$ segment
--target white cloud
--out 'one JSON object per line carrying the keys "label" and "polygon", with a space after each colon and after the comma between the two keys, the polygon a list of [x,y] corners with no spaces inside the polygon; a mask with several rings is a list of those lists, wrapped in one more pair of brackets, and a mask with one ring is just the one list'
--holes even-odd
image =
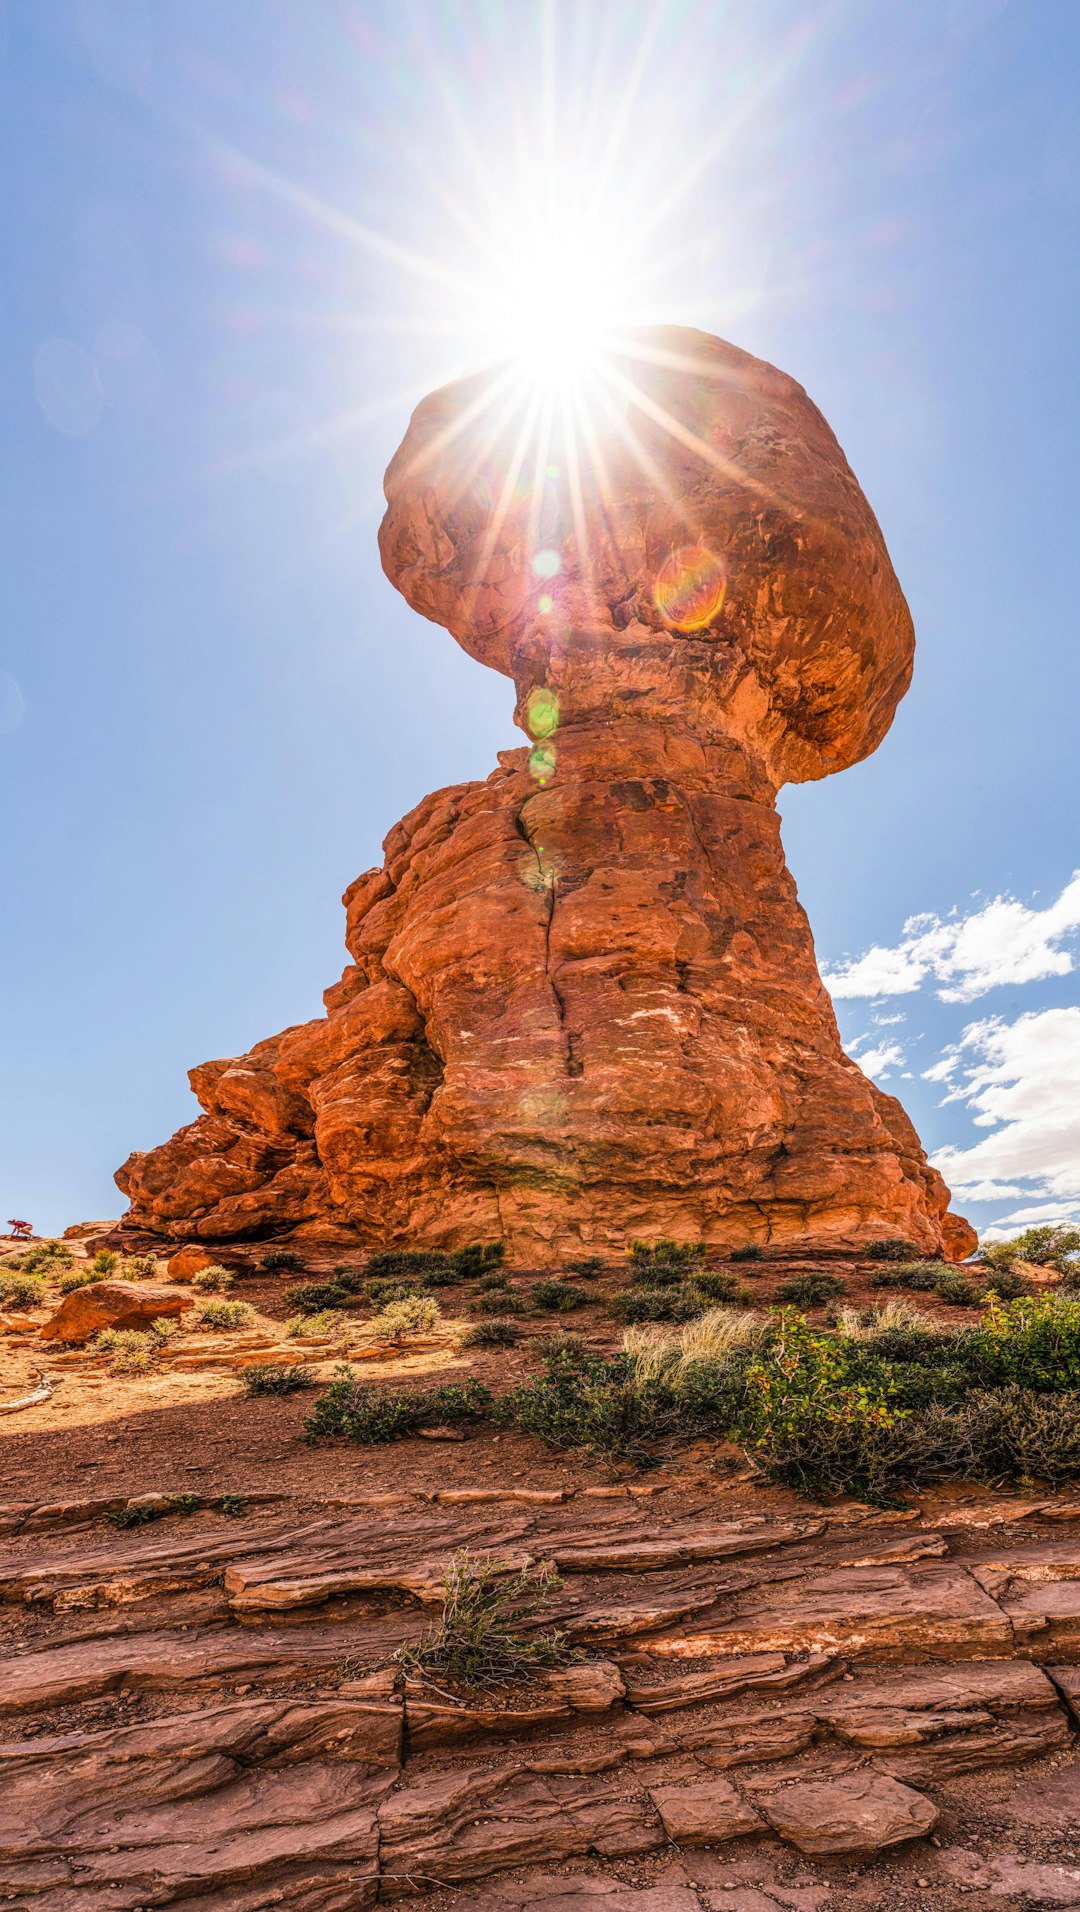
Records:
{"label": "white cloud", "polygon": [[[1034,1205],[1007,1218],[1008,1225],[1027,1226],[1027,1220],[1068,1219],[1080,1211],[1080,1006],[1025,1013],[1010,1024],[997,1017],[969,1025],[952,1051],[951,1090],[945,1101],[966,1101],[976,1125],[993,1131],[969,1147],[942,1150],[935,1163],[961,1199],[992,1199],[1021,1195]],[[994,1197],[982,1192],[989,1186],[995,1187]]]}
{"label": "white cloud", "polygon": [[[890,1072],[904,1061],[904,1051],[898,1043],[882,1043],[877,1047],[865,1051],[858,1056],[858,1066],[867,1074],[877,1080],[885,1079]],[[849,1050],[856,1046],[849,1044]]]}
{"label": "white cloud", "polygon": [[883,1027],[897,1025],[907,1020],[903,1011],[888,1015],[875,1015],[872,1019],[876,1027]]}
{"label": "white cloud", "polygon": [[937,991],[941,1001],[970,1002],[995,986],[1024,983],[1071,972],[1074,963],[1071,951],[1059,945],[1080,926],[1080,874],[1078,870],[1056,900],[1044,909],[1031,908],[1012,897],[1000,896],[965,916],[954,913],[946,919],[929,913],[907,919],[901,941],[894,947],[875,945],[860,957],[824,973],[823,979],[834,998],[871,998],[913,993],[930,977],[945,985]]}

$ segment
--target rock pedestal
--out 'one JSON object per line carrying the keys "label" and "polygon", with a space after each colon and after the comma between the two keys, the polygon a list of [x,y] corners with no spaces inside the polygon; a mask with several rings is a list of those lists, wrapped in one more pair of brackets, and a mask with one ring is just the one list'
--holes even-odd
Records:
{"label": "rock pedestal", "polygon": [[901,1234],[926,1252],[966,1253],[974,1243],[902,1110],[845,1056],[781,845],[775,799],[779,786],[840,770],[876,748],[911,677],[912,623],[876,522],[831,431],[799,386],[775,369],[703,334],[669,328],[632,335],[606,365],[578,415],[547,409],[503,371],[451,386],[421,403],[387,475],[383,567],[412,604],[517,685],[517,721],[530,739],[484,781],[429,796],[385,840],[386,861],[346,891],[349,968],[325,997],[327,1015],[190,1074],[205,1114],[158,1150],[130,1157],[116,1178],[132,1201],[128,1223],[186,1240],[277,1235],[454,1246],[501,1236],[512,1258],[542,1264],[656,1235],[842,1248]]}

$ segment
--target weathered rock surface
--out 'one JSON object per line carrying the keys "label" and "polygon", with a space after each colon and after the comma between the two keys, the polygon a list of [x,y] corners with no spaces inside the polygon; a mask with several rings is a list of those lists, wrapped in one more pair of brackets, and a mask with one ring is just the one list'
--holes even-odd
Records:
{"label": "weathered rock surface", "polygon": [[572,508],[567,447],[552,446],[541,498],[515,494],[517,422],[498,430],[495,378],[453,384],[421,403],[388,473],[381,547],[385,571],[420,612],[445,625],[470,654],[515,679],[519,721],[534,747],[504,753],[489,780],[435,792],[389,833],[384,866],[361,876],[345,894],[350,965],[326,997],[326,1016],[190,1072],[204,1114],[159,1149],[131,1156],[116,1177],[131,1200],[127,1226],[207,1241],[275,1234],[453,1245],[497,1235],[517,1259],[554,1264],[578,1247],[621,1246],[633,1235],[700,1237],[718,1247],[755,1239],[848,1247],[887,1234],[957,1256],[975,1246],[901,1108],[845,1057],[780,841],[775,799],[781,783],[822,777],[869,754],[884,734],[911,675],[912,625],[879,529],[830,429],[793,379],[714,338],[673,327],[633,335],[618,370],[641,394],[629,401],[642,460],[612,431]]}
{"label": "weathered rock surface", "polygon": [[40,1333],[43,1338],[81,1345],[105,1328],[146,1330],[155,1318],[178,1316],[191,1305],[190,1297],[178,1295],[173,1288],[122,1281],[89,1283],[65,1296],[54,1315],[41,1325]]}
{"label": "weathered rock surface", "polygon": [[[1054,1631],[1017,1631],[987,1583],[1051,1592],[1080,1585],[1080,1543],[1017,1503],[1017,1520],[987,1532],[964,1515],[931,1531],[889,1514],[854,1521],[746,1519],[742,1552],[711,1550],[740,1525],[699,1516],[710,1558],[687,1558],[688,1509],[672,1519],[657,1502],[499,1497],[489,1488],[445,1505],[378,1495],[364,1516],[277,1509],[226,1519],[205,1511],[148,1531],[78,1533],[29,1509],[0,1560],[0,1690],[7,1744],[0,1750],[0,1897],[61,1912],[190,1903],[211,1912],[251,1912],[270,1904],[332,1912],[457,1887],[461,1907],[546,1904],[570,1912],[704,1912],[722,1902],[754,1912],[825,1912],[829,1891],[790,1866],[795,1855],[871,1859],[928,1833],[964,1775],[1013,1786],[1015,1824],[1038,1821],[1040,1862],[961,1849],[919,1852],[917,1865],[947,1893],[957,1884],[1069,1904],[1075,1874],[1046,1863],[1048,1827],[1076,1822],[1068,1711],[1080,1709],[1080,1675],[1068,1658],[1045,1668],[1033,1662]],[[462,1544],[475,1553],[566,1562],[547,1617],[619,1632],[604,1657],[571,1662],[515,1693],[451,1694],[395,1670],[392,1649],[429,1626],[428,1573]],[[847,1597],[846,1656],[813,1651],[793,1624],[804,1600],[817,1627]],[[671,1880],[639,1892],[602,1873],[605,1861],[660,1859],[675,1858]],[[731,1650],[731,1635],[770,1612],[769,1629],[792,1622],[789,1640],[757,1651]],[[245,1589],[305,1587],[284,1616],[244,1609]],[[695,1601],[708,1625],[658,1631],[658,1612]],[[590,1875],[505,1878],[517,1869],[581,1863]],[[882,1892],[857,1901],[875,1912],[891,1903],[884,1871]],[[629,1548],[643,1550],[635,1585],[627,1587]],[[1010,1771],[1054,1754],[1019,1786]]]}

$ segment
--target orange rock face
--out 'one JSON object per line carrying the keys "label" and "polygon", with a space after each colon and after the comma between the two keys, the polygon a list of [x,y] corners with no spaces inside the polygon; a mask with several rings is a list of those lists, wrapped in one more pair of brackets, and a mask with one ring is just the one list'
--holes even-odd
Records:
{"label": "orange rock face", "polygon": [[606,409],[580,433],[549,434],[539,460],[501,372],[450,386],[421,403],[387,475],[383,567],[413,605],[517,685],[517,722],[531,739],[485,781],[436,792],[389,833],[384,864],[345,893],[350,966],[325,998],[327,1015],[190,1074],[205,1114],[159,1149],[129,1158],[116,1178],[133,1202],[126,1221],[189,1240],[282,1234],[449,1245],[502,1236],[513,1259],[553,1264],[577,1249],[621,1248],[634,1236],[702,1237],[716,1246],[797,1239],[836,1248],[901,1234],[929,1253],[975,1246],[902,1110],[845,1056],[780,840],[776,790],[855,763],[877,746],[911,677],[912,623],[876,522],[828,426],[797,384],[773,368],[706,335],[670,328],[637,334],[611,366]]}

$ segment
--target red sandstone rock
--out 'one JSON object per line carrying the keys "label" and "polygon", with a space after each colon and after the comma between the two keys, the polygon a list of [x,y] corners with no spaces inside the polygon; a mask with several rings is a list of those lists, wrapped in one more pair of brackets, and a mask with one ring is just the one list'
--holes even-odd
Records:
{"label": "red sandstone rock", "polygon": [[504,752],[490,778],[428,796],[385,840],[386,861],[345,892],[350,967],[326,996],[326,1018],[293,1027],[240,1058],[202,1064],[190,1076],[205,1113],[161,1148],[129,1158],[116,1177],[132,1201],[126,1225],[205,1241],[282,1232],[450,1245],[501,1236],[513,1258],[549,1265],[581,1245],[621,1247],[635,1234],[852,1246],[874,1237],[904,1235],[924,1251],[959,1255],[975,1245],[900,1106],[846,1058],[781,845],[775,799],[781,783],[817,778],[864,758],[881,740],[911,676],[912,626],[879,529],[831,431],[798,384],[770,366],[701,333],[671,328],[637,334],[614,374],[642,391],[629,405],[642,462],[616,430],[603,437],[603,470],[586,466],[575,512],[566,447],[553,447],[540,512],[513,488],[519,419],[499,432],[492,376],[451,385],[421,403],[387,475],[383,567],[417,610],[445,625],[471,655],[514,678],[528,749]]}
{"label": "red sandstone rock", "polygon": [[931,1832],[939,1817],[939,1809],[922,1794],[883,1775],[861,1770],[845,1777],[793,1785],[758,1802],[775,1830],[805,1853],[816,1855],[873,1852]]}
{"label": "red sandstone rock", "polygon": [[73,1291],[64,1298],[56,1312],[39,1330],[42,1338],[82,1344],[105,1328],[146,1329],[154,1319],[164,1316],[178,1317],[190,1303],[190,1298],[179,1295],[171,1288],[119,1281],[91,1283]]}
{"label": "red sandstone rock", "polygon": [[189,1282],[194,1274],[214,1265],[214,1256],[192,1245],[187,1245],[170,1257],[167,1266],[169,1280],[180,1282]]}

